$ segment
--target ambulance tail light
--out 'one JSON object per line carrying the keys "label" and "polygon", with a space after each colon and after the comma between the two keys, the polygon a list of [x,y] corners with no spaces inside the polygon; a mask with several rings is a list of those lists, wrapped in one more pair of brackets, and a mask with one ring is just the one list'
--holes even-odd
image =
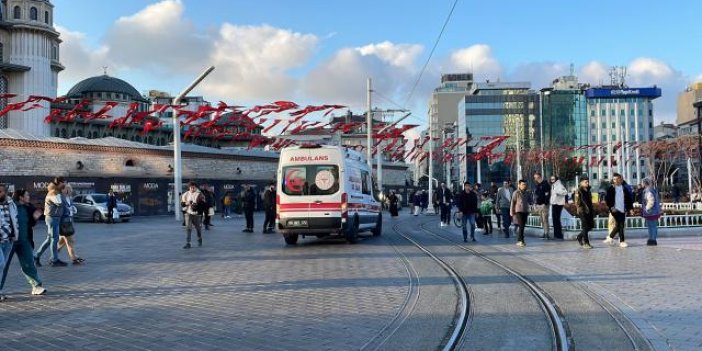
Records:
{"label": "ambulance tail light", "polygon": [[342,223],[345,223],[348,217],[348,194],[346,193],[342,193],[341,198],[341,213]]}
{"label": "ambulance tail light", "polygon": [[276,195],[276,220],[279,220],[280,218],[280,195]]}

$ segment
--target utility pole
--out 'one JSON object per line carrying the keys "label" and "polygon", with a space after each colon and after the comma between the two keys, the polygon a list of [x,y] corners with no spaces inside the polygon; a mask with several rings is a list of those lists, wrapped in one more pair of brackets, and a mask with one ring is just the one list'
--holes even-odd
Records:
{"label": "utility pole", "polygon": [[516,139],[517,145],[517,179],[515,179],[515,182],[517,182],[521,179],[522,175],[521,156],[521,129],[520,122],[518,122],[517,125],[517,141]]}
{"label": "utility pole", "polygon": [[371,104],[372,82],[370,77],[367,80],[367,162],[371,172],[372,172],[372,115]]}
{"label": "utility pole", "polygon": [[[381,194],[382,194],[383,188],[382,162],[382,157],[381,153],[383,149],[382,141],[378,146],[377,153],[377,175],[378,187]],[[412,114],[407,111],[403,109],[401,110],[395,110],[389,109],[391,110],[385,110],[382,112],[408,112],[406,115],[379,130],[378,135],[381,135],[387,130],[406,118]]]}
{"label": "utility pole", "polygon": [[428,201],[427,214],[431,215],[435,214],[435,210],[433,204],[433,143],[433,135],[432,130],[433,126],[432,117],[430,113],[429,118],[429,162],[428,179],[429,183],[428,188]]}
{"label": "utility pole", "polygon": [[[177,110],[173,107],[173,117],[172,115],[173,125],[174,175],[174,209],[176,221],[182,221],[181,212],[179,209],[179,204],[181,199],[182,181],[181,139],[180,131],[181,133],[180,123]],[[193,89],[208,75],[216,68],[214,66],[210,66],[184,90],[175,97],[173,101],[173,106],[178,106],[182,98],[188,94]]]}

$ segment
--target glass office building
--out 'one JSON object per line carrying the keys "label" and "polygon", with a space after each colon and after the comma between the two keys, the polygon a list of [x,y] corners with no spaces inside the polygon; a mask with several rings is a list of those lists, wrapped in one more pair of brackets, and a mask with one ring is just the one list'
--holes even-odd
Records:
{"label": "glass office building", "polygon": [[[533,149],[539,145],[539,94],[531,90],[530,82],[488,82],[486,83],[476,83],[473,93],[459,103],[458,111],[459,137],[464,138],[468,137],[472,140],[467,143],[465,149],[458,151],[469,155],[479,152],[479,148],[472,148],[482,137],[506,135],[510,137],[499,147],[493,150],[494,154],[517,150],[517,141],[521,144],[521,150]],[[477,177],[477,162],[466,158],[461,166],[460,175],[462,181],[468,180],[472,182],[480,181],[484,183],[491,181],[499,182],[507,178],[512,178],[511,172],[507,169],[491,173],[488,159],[480,160],[481,177]]]}

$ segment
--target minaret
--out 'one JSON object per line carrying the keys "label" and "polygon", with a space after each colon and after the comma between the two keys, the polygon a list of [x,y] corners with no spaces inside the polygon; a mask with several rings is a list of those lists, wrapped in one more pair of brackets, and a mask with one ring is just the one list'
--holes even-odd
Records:
{"label": "minaret", "polygon": [[[2,20],[0,24],[0,49],[2,53],[0,65],[0,91],[19,95],[17,99],[24,99],[30,95],[38,95],[56,97],[58,73],[65,68],[59,63],[59,46],[61,42],[59,34],[53,26],[53,14],[54,6],[47,0],[2,0]],[[12,112],[0,122],[0,127],[16,129],[37,136],[50,136],[49,125],[44,123],[44,117],[48,114],[50,107],[48,103],[42,102],[44,109],[37,109],[25,112]],[[8,103],[3,100],[2,104]]]}

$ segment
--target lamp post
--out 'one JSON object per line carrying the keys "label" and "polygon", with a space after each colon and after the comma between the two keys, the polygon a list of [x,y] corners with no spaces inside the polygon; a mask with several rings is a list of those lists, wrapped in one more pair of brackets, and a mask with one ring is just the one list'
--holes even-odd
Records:
{"label": "lamp post", "polygon": [[[176,109],[174,108],[172,117],[173,121],[174,167],[174,205],[179,203],[180,202],[182,182],[182,172],[180,123]],[[195,88],[201,81],[215,69],[215,66],[211,66],[202,73],[185,89],[176,96],[173,101],[173,106],[178,106],[182,98]],[[176,222],[182,220],[181,212],[176,205],[174,208]]]}

